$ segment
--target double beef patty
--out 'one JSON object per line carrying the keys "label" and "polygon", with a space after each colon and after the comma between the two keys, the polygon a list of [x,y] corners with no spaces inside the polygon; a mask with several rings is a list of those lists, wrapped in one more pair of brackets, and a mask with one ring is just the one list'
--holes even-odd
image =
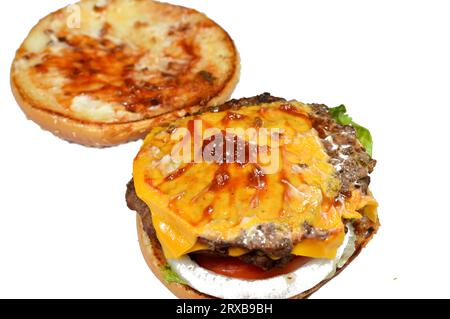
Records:
{"label": "double beef patty", "polygon": [[[357,139],[354,127],[340,125],[330,117],[327,106],[312,103],[310,116],[314,127],[317,131],[326,151],[330,157],[330,163],[334,165],[341,183],[340,196],[346,197],[351,195],[351,189],[359,188],[363,193],[367,193],[370,180],[369,175],[372,171],[376,163],[366,152]],[[286,238],[276,236],[276,229],[270,229],[270,225],[263,225],[261,231],[267,232],[267,237],[272,239],[271,246],[263,250],[252,247],[244,247],[250,249],[250,252],[238,258],[247,263],[252,264],[266,270],[276,267],[282,267],[294,258],[291,253],[293,246],[293,242],[286,242]],[[132,180],[127,187],[126,199],[129,208],[137,212],[141,217],[144,229],[149,237],[156,239],[156,233],[152,223],[151,211],[147,205],[138,197]],[[246,106],[270,103],[285,100],[266,93],[255,97],[236,100],[232,100],[220,106],[209,108],[201,112],[219,112],[227,110],[236,110]],[[219,256],[227,256],[229,247],[236,247],[236,243],[224,243],[200,238],[199,240],[207,245],[210,249],[197,253]],[[276,260],[269,256],[276,256]]]}
{"label": "double beef patty", "polygon": [[[137,196],[133,179],[127,185],[126,199],[129,209],[137,212],[141,218],[144,230],[149,237],[153,239],[153,242],[158,242],[152,220],[151,212],[148,206]],[[255,250],[238,258],[249,264],[252,264],[266,270],[276,267],[282,267],[294,257],[290,254],[290,251],[279,259],[275,260],[259,251]],[[210,250],[201,251],[200,254],[207,254],[215,256],[228,256],[228,248],[233,247],[233,244],[224,244],[203,239],[199,239],[208,245]]]}

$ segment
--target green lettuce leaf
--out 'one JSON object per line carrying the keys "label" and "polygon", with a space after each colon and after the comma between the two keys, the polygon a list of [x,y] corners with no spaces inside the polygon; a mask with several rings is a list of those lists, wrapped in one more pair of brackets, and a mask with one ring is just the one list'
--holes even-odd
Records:
{"label": "green lettuce leaf", "polygon": [[187,285],[187,282],[183,279],[175,272],[172,270],[169,264],[167,264],[161,267],[161,271],[166,282],[171,283],[176,283],[184,285]]}
{"label": "green lettuce leaf", "polygon": [[372,156],[373,146],[373,141],[372,136],[369,130],[362,126],[354,122],[353,120],[347,113],[346,107],[343,105],[342,105],[329,109],[329,113],[333,119],[335,119],[339,124],[344,125],[351,125],[355,129],[356,133],[358,139],[364,147],[369,155]]}

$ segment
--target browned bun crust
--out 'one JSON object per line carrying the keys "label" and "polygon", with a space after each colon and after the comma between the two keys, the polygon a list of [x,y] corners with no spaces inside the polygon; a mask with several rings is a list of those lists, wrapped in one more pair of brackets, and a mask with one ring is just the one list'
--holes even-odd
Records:
{"label": "browned bun crust", "polygon": [[[218,299],[212,296],[206,295],[188,286],[176,283],[169,283],[165,280],[161,271],[162,267],[167,264],[167,262],[160,245],[156,238],[150,238],[143,229],[143,225],[140,216],[137,214],[137,223],[138,237],[141,250],[147,264],[160,281],[177,297],[181,299]],[[366,225],[355,224],[357,239],[356,244],[356,250],[343,267],[339,268],[331,278],[324,280],[312,288],[298,295],[291,298],[292,299],[305,299],[309,297],[327,283],[338,275],[356,258],[378,230],[379,224],[371,224],[369,229]]]}
{"label": "browned bun crust", "polygon": [[[19,88],[16,84],[14,78],[11,73],[11,88],[14,96],[18,104],[29,120],[31,120],[36,123],[43,129],[49,131],[58,137],[71,142],[93,147],[108,147],[142,139],[148,134],[149,129],[160,124],[169,123],[185,115],[194,113],[205,107],[205,106],[194,106],[180,110],[174,111],[154,118],[128,123],[89,123],[43,109],[34,106],[29,98]],[[222,104],[229,99],[239,80],[240,70],[240,66],[239,57],[237,57],[236,66],[236,70],[232,78],[222,92],[211,100],[207,106],[214,106]]]}
{"label": "browned bun crust", "polygon": [[203,294],[188,286],[176,283],[170,283],[165,280],[161,270],[163,266],[167,264],[166,258],[163,253],[159,242],[154,238],[149,237],[144,230],[140,216],[137,214],[137,225],[139,244],[146,263],[159,280],[177,297],[181,299],[213,299],[213,297]]}
{"label": "browned bun crust", "polygon": [[[48,88],[38,92],[35,87],[31,87],[24,84],[23,76],[17,76],[17,61],[24,58],[36,54],[26,49],[26,43],[32,37],[39,33],[56,35],[58,31],[70,32],[65,29],[55,30],[51,29],[51,21],[55,20],[66,19],[68,14],[65,8],[56,11],[43,18],[33,28],[16,53],[11,69],[10,81],[13,94],[17,102],[27,117],[38,124],[42,128],[67,141],[93,147],[109,147],[144,138],[152,127],[171,122],[206,107],[221,105],[229,99],[239,80],[240,74],[240,60],[239,53],[232,39],[226,31],[206,16],[192,9],[155,1],[142,2],[135,1],[144,5],[148,5],[148,10],[157,17],[163,16],[167,19],[172,19],[174,25],[183,20],[183,14],[191,14],[201,21],[198,28],[214,29],[216,33],[213,45],[207,36],[197,43],[196,49],[201,51],[210,46],[211,50],[219,52],[214,45],[220,42],[227,48],[229,55],[229,66],[224,74],[217,75],[220,79],[220,84],[211,91],[200,88],[194,84],[189,87],[189,83],[182,87],[175,85],[167,99],[173,98],[182,101],[189,100],[189,102],[169,103],[163,105],[162,111],[157,114],[141,114],[137,111],[143,118],[114,120],[113,118],[106,120],[85,119],[70,110],[60,100],[49,102],[53,95]],[[76,4],[82,7],[84,23],[82,29],[86,26],[94,25],[97,20],[96,14],[105,11],[104,7],[97,8],[95,0],[82,0]],[[201,52],[197,58],[204,60],[215,65],[221,65],[215,56]],[[215,69],[206,68],[203,72],[207,73],[206,80],[216,76]],[[99,32],[105,36],[110,28],[109,22],[105,24]],[[181,78],[185,73],[194,74],[193,70],[189,69],[173,76]],[[184,41],[174,41],[175,45],[185,48]],[[135,23],[134,28],[140,29],[140,20]],[[73,62],[69,56],[65,56],[66,62]],[[63,87],[64,94],[68,96],[74,92],[66,92]],[[223,38],[218,39],[216,34],[220,34]],[[92,12],[87,11],[94,4]],[[196,87],[200,93],[194,94]],[[189,99],[190,95],[194,95],[195,99]],[[141,25],[147,25],[145,20]],[[84,94],[83,89],[78,93]],[[140,38],[153,38],[149,36]],[[152,42],[148,41],[150,47]]]}

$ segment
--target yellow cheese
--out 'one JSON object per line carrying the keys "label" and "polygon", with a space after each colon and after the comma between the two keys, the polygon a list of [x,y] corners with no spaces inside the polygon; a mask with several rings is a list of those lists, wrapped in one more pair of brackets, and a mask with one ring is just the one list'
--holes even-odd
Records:
{"label": "yellow cheese", "polygon": [[232,247],[228,249],[228,255],[232,257],[238,257],[246,254],[250,251],[248,249],[237,247]]}
{"label": "yellow cheese", "polygon": [[[155,127],[146,138],[143,146],[134,163],[134,177],[137,194],[151,209],[156,232],[167,258],[178,258],[190,252],[207,249],[205,245],[198,244],[198,238],[232,243],[238,241],[244,234],[254,232],[259,225],[272,224],[289,234],[295,243],[295,238],[303,238],[305,224],[330,235],[326,240],[306,239],[295,245],[293,254],[317,258],[333,258],[344,237],[344,219],[356,219],[366,215],[373,221],[376,217],[376,202],[371,195],[363,195],[357,190],[342,204],[337,204],[333,201],[340,188],[340,184],[316,131],[312,128],[307,106],[297,102],[277,102],[255,106],[249,106],[238,110],[207,113],[194,117],[187,117],[174,122],[170,131],[165,127]],[[231,128],[235,130],[253,127],[255,122],[262,122],[265,129],[281,129],[280,144],[273,144],[276,138],[272,133],[264,140],[249,133],[232,135],[248,146],[256,142],[260,146],[270,146],[269,161],[263,162],[259,156],[256,163],[245,157],[246,161],[242,163],[221,163],[202,160],[197,161],[194,155],[199,153],[195,143],[200,143],[200,153],[205,150],[215,132]],[[241,248],[229,248],[229,256],[241,256],[249,251]],[[178,156],[181,151],[191,159],[187,162],[183,162],[184,157]],[[275,162],[277,169],[269,172]]]}
{"label": "yellow cheese", "polygon": [[337,250],[341,245],[344,239],[345,235],[345,231],[341,231],[336,234],[330,237],[325,240],[309,239],[305,239],[295,246],[292,252],[295,255],[316,258],[334,259],[336,255]]}
{"label": "yellow cheese", "polygon": [[187,253],[187,254],[199,251],[208,250],[208,245],[201,243],[197,242]]}
{"label": "yellow cheese", "polygon": [[134,180],[136,191],[140,198],[148,205],[152,212],[152,218],[157,236],[162,246],[164,253],[167,258],[178,258],[185,254],[192,249],[197,242],[197,234],[194,228],[182,219],[178,218],[171,210],[166,207],[164,202],[159,200],[158,191],[148,186],[145,181],[145,178],[135,178],[143,173],[148,162],[148,158],[138,156],[139,160],[135,161],[134,170]]}

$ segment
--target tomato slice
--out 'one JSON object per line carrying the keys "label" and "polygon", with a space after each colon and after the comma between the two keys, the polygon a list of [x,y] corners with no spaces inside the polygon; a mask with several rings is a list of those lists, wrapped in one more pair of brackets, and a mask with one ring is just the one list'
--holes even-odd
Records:
{"label": "tomato slice", "polygon": [[280,268],[276,267],[267,271],[253,265],[246,263],[235,257],[226,257],[212,256],[204,254],[195,254],[193,257],[197,264],[206,269],[221,275],[234,278],[251,280],[266,279],[290,273],[305,265],[312,258],[296,256],[288,263],[284,266]]}

